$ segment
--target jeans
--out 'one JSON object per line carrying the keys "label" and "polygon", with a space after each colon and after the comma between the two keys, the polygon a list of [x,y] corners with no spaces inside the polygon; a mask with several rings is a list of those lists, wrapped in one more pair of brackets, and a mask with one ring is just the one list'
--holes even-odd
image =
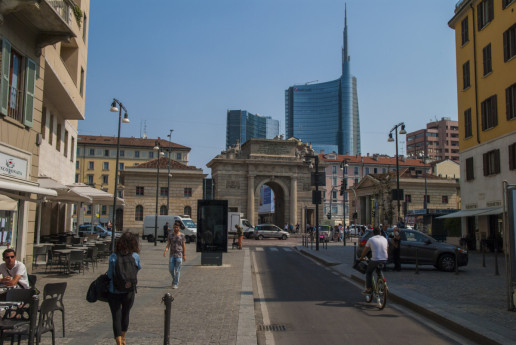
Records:
{"label": "jeans", "polygon": [[135,295],[134,292],[120,293],[108,293],[108,301],[112,316],[114,338],[121,336],[123,332],[127,332],[129,324],[129,319],[130,311],[132,307],[134,300]]}
{"label": "jeans", "polygon": [[385,264],[387,262],[383,260],[377,261],[370,260],[366,271],[366,289],[371,289],[372,287],[372,275],[376,268],[381,264]]}
{"label": "jeans", "polygon": [[170,257],[169,268],[170,273],[172,277],[173,282],[173,285],[178,285],[180,276],[180,272],[182,263],[182,257]]}

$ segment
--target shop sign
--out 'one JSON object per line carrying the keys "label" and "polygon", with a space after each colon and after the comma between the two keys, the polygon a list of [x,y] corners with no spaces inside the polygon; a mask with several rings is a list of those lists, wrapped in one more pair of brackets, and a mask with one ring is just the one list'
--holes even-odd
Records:
{"label": "shop sign", "polygon": [[20,179],[27,179],[27,160],[19,158],[0,152],[0,174],[6,175]]}

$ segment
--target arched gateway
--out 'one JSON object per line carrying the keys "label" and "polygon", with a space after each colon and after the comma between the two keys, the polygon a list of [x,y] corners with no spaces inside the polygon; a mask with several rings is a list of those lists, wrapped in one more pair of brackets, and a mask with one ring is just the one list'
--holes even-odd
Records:
{"label": "arched gateway", "polygon": [[[263,185],[267,185],[273,190],[275,197],[275,211],[273,219],[273,223],[281,227],[286,223],[295,225],[299,224],[304,228],[307,223],[314,225],[315,205],[312,204],[311,169],[304,161],[304,156],[309,153],[310,148],[293,138],[288,140],[276,139],[250,139],[241,146],[238,144],[217,156],[208,163],[214,183],[214,191],[215,199],[228,200],[229,210],[235,212],[241,212],[253,224],[258,224],[258,208],[260,201],[260,189]],[[325,168],[321,165],[321,171]]]}

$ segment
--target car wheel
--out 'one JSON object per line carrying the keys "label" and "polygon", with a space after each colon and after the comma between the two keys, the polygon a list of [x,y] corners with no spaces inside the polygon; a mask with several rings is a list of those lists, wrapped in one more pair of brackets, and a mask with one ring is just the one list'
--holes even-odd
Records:
{"label": "car wheel", "polygon": [[285,236],[284,234],[281,238],[282,240],[286,240],[287,238],[286,234]]}
{"label": "car wheel", "polygon": [[259,240],[263,240],[264,238],[264,236],[263,235],[259,235],[257,239]]}
{"label": "car wheel", "polygon": [[438,266],[439,264],[439,269],[446,272],[450,272],[454,271],[455,267],[455,260],[452,254],[444,254],[440,256]]}
{"label": "car wheel", "polygon": [[154,242],[154,236],[152,235],[148,235],[147,238],[148,242]]}

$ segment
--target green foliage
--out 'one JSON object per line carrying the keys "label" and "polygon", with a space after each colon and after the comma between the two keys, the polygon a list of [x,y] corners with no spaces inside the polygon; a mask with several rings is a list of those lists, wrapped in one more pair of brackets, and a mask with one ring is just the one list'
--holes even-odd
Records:
{"label": "green foliage", "polygon": [[78,5],[75,5],[73,8],[73,12],[76,20],[79,27],[80,29],[81,25],[83,16],[83,13]]}

